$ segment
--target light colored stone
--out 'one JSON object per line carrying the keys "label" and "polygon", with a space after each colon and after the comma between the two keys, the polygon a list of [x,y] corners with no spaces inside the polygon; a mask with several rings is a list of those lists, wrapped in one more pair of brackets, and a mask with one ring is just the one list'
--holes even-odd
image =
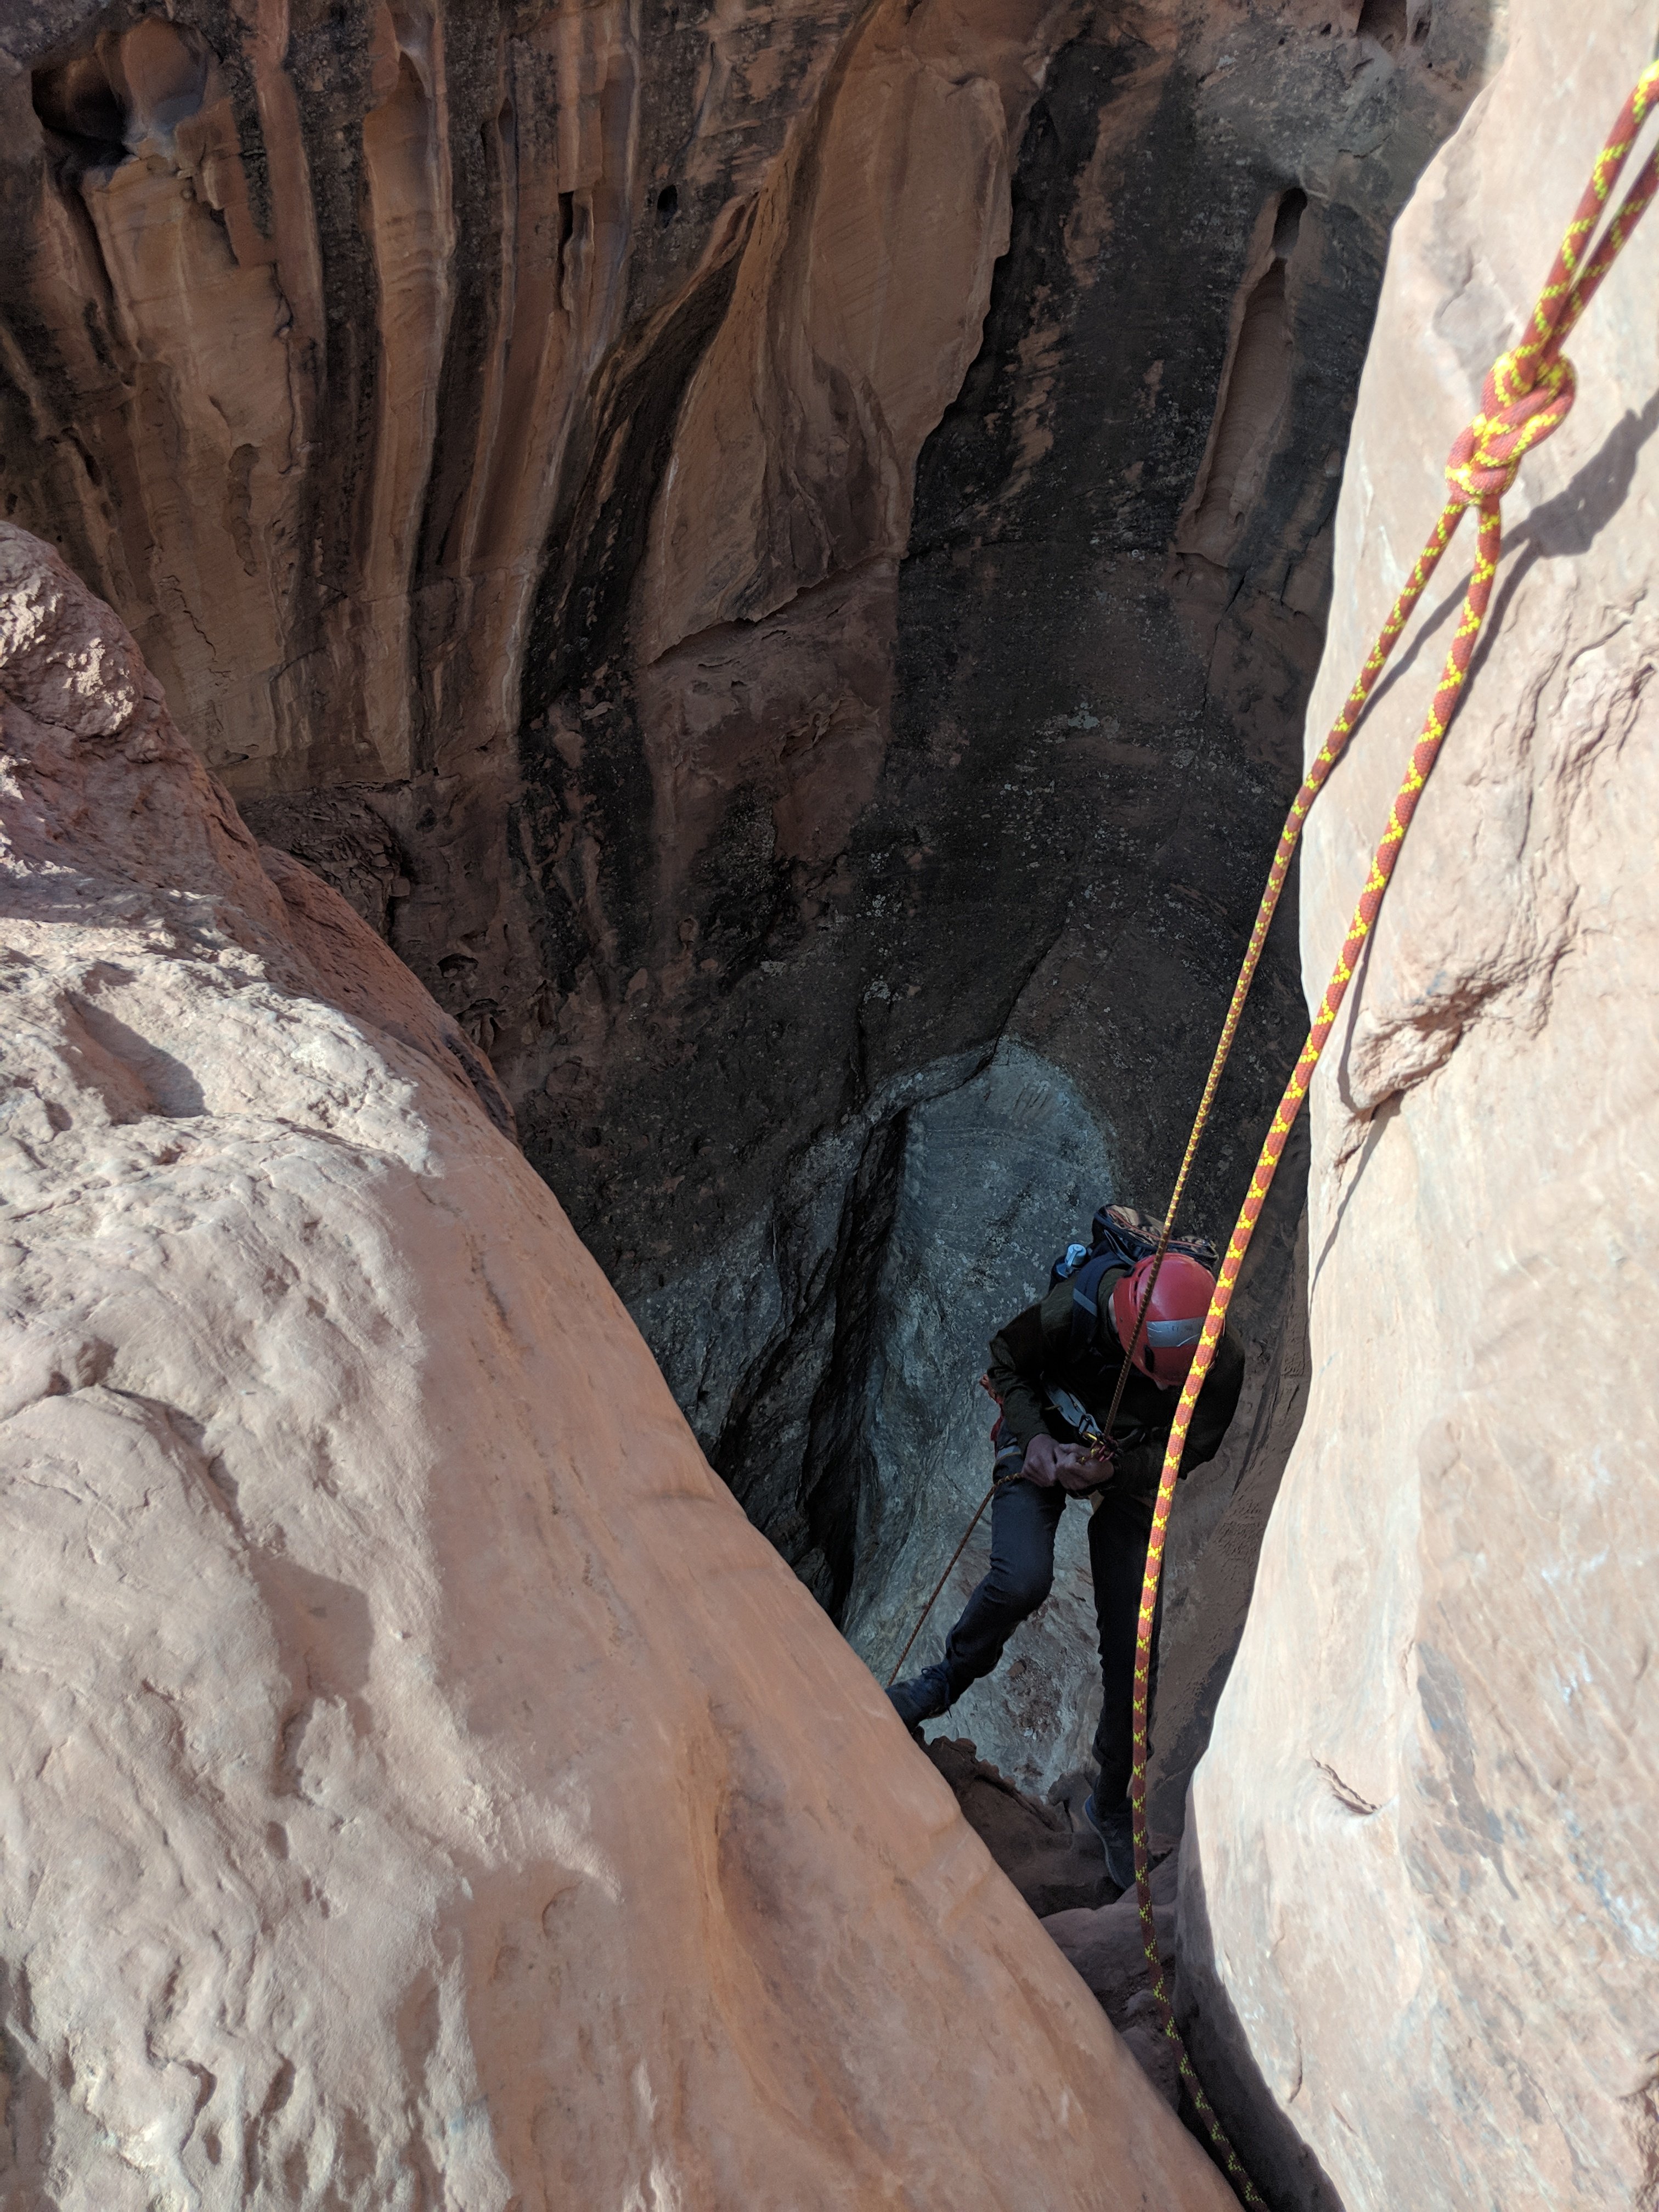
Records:
{"label": "light colored stone", "polygon": [[[1246,2044],[1273,2111],[1320,2163],[1347,2212],[1647,2204],[1658,2184],[1659,1682],[1651,1662],[1659,1509],[1652,1358],[1659,1209],[1655,975],[1659,958],[1659,223],[1650,215],[1570,342],[1580,398],[1564,429],[1522,467],[1486,642],[1312,1098],[1311,1400],[1262,1551],[1254,1606],[1193,1798],[1182,1875],[1182,1939],[1218,2061]],[[1339,513],[1332,634],[1309,726],[1322,736],[1441,503],[1441,464],[1493,357],[1516,340],[1606,132],[1653,46],[1648,0],[1607,0],[1575,10],[1516,0],[1509,58],[1398,224]],[[1322,988],[1450,635],[1474,534],[1467,523],[1387,687],[1310,821],[1302,894],[1307,988]],[[1284,2203],[1329,2203],[1306,2165]]]}
{"label": "light colored stone", "polygon": [[[44,549],[4,525],[3,756],[4,1579],[0,1621],[0,1923],[8,2060],[0,2195],[79,2212],[189,2206],[680,2207],[929,2203],[1223,2209],[1227,2193],[975,1838],[862,1666],[708,1469],[629,1318],[547,1190],[480,1107],[491,1079],[349,909],[319,885],[267,875],[233,809],[178,737],[136,651]],[[83,671],[103,653],[126,685],[101,713]]]}

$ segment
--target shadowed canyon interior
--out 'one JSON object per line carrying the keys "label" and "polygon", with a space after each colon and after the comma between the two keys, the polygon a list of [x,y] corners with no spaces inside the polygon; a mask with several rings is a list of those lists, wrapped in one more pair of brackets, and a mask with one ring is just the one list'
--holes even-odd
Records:
{"label": "shadowed canyon interior", "polygon": [[[1162,1210],[1302,757],[1310,697],[1328,722],[1346,684],[1322,677],[1351,437],[1395,219],[1506,53],[1502,0],[781,0],[779,5],[412,0],[40,0],[0,33],[0,509],[111,605],[297,914],[296,860],[325,881],[437,1001],[445,1042],[624,1301],[711,1468],[880,1681],[989,1480],[985,1346],[1103,1199]],[[1249,1613],[1262,1539],[1326,1347],[1307,1322],[1355,1146],[1322,1159],[1299,1127],[1233,1312],[1249,1370],[1226,1446],[1181,1490],[1167,1573],[1151,1822],[1173,1843]],[[1054,1594],[948,1724],[1036,1802],[1013,1850],[1066,1861],[1100,1695],[1083,1511],[1065,1520]],[[1272,2057],[1222,1966],[1183,1955],[1184,2006],[1283,2205],[1369,2204],[1334,2120],[1297,2130],[1304,1982],[1262,1990]],[[1224,1237],[1308,1018],[1293,890],[1273,931],[1182,1224]],[[1248,1856],[1224,1776],[1202,1850],[1182,1863],[1183,1926],[1230,1941],[1203,1869]],[[1395,1030],[1343,1061],[1341,1111],[1387,1116]],[[1440,1065],[1472,1017],[1430,984],[1406,1086]],[[945,1777],[981,1835],[1016,1818],[964,1753]],[[989,1558],[982,1525],[945,1587],[915,1657],[934,1648]],[[1127,1971],[1091,1923],[1054,1935],[1096,1988]],[[1424,313],[1434,345],[1494,353],[1508,325]],[[1020,1886],[1045,1914],[1101,1902],[1037,1873]],[[1275,1692],[1261,1664],[1233,1706],[1238,1739]],[[1601,0],[1629,46],[1634,0]]]}

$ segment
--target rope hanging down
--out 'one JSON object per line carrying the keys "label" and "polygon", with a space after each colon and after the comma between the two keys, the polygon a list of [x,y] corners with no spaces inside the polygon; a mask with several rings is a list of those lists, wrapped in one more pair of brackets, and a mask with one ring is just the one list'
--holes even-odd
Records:
{"label": "rope hanging down", "polygon": [[1522,458],[1559,428],[1574,402],[1575,373],[1560,349],[1659,188],[1659,150],[1648,157],[1588,261],[1582,259],[1645,118],[1659,104],[1659,61],[1644,71],[1603,146],[1520,344],[1496,362],[1484,384],[1480,410],[1455,442],[1445,471],[1449,497],[1342,710],[1291,804],[1165,1217],[1160,1261],[1308,811],[1335,765],[1412,612],[1471,505],[1480,512],[1475,558],[1462,609],[1437,689],[1304,1047],[1275,1113],[1231,1240],[1169,1437],[1146,1557],[1136,1648],[1132,1811],[1137,1894],[1145,1948],[1163,2030],[1177,2050],[1180,2075],[1234,2185],[1246,2205],[1263,2204],[1201,2089],[1175,2021],[1153,1926],[1146,1818],[1148,1692],[1153,1624],[1170,1506],[1193,1412],[1221,1338],[1237,1277],[1285,1144],[1377,915],[1419,801],[1458,705],[1490,599],[1501,549],[1501,498],[1513,485]]}

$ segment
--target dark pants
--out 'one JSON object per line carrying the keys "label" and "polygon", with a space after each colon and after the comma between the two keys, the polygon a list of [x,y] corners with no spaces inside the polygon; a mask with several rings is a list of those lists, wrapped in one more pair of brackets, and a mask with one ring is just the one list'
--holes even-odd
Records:
{"label": "dark pants", "polygon": [[[948,1638],[945,1655],[953,1698],[994,1669],[1013,1631],[1042,1603],[1052,1586],[1055,1536],[1068,1493],[1021,1480],[997,1495],[991,1508],[991,1565]],[[1133,1697],[1138,1616],[1153,1504],[1108,1491],[1089,1522],[1089,1546],[1100,1642],[1103,1706],[1093,1747],[1101,1769],[1097,1796],[1103,1808],[1119,1801],[1127,1790],[1133,1762]],[[1155,1620],[1149,1698],[1156,1691],[1157,1624]],[[1077,1501],[1077,1510],[1088,1510],[1088,1501]]]}

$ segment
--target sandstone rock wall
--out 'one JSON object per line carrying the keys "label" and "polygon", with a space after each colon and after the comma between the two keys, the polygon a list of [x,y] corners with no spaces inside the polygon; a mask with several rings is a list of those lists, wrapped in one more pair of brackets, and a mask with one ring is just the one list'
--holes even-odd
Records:
{"label": "sandstone rock wall", "polygon": [[340,899],[288,860],[267,870],[229,802],[180,739],[127,634],[36,540],[0,524],[5,1200],[0,1755],[6,1847],[0,1882],[4,2052],[0,2195],[79,2212],[152,2206],[860,2205],[880,2202],[1224,2208],[1228,2195],[969,1830],[858,1661],[706,1466],[627,1315],[546,1188],[493,1121],[490,1072]]}
{"label": "sandstone rock wall", "polygon": [[[662,454],[613,451],[647,361],[656,434],[703,353],[697,393],[737,410],[748,459],[694,400],[645,590],[647,659],[720,612],[752,611],[904,540],[913,463],[976,349],[994,259],[1006,243],[1010,146],[1066,19],[1059,8],[951,9],[810,4],[681,26],[674,11],[542,7],[524,15],[384,0],[327,11],[187,6],[172,19],[62,0],[10,33],[6,476],[11,497],[125,603],[210,760],[242,794],[389,781],[501,749],[514,727],[525,621],[557,509],[563,536],[592,466],[599,500],[649,503]],[[749,477],[769,517],[749,516],[751,538],[776,537],[774,580],[720,597],[720,534],[742,536]],[[805,550],[802,475],[822,479],[821,559]],[[846,422],[865,422],[871,449],[848,460]],[[794,417],[795,460],[777,449],[780,424]]]}
{"label": "sandstone rock wall", "polygon": [[[169,15],[52,0],[4,33],[0,480],[13,519],[42,530],[127,615],[210,765],[350,896],[507,1071],[532,1146],[611,1263],[638,1272],[752,1210],[761,1127],[738,1128],[707,1200],[671,1079],[690,1045],[729,1066],[791,1140],[822,1129],[847,1102],[767,1082],[768,1036],[834,972],[816,1064],[921,1064],[995,1034],[1085,881],[1063,817],[1105,781],[1115,826],[1152,820],[1200,755],[1205,692],[1227,702],[1220,752],[1283,750],[1318,646],[1325,526],[1387,220],[1483,66],[1485,6],[1449,0],[1405,37],[1340,11],[1190,20],[1159,5],[1103,21],[1085,8],[805,5],[693,20],[672,9],[495,11],[362,0],[326,10],[189,0]],[[987,985],[957,1008],[892,1006],[944,984],[982,854],[958,832],[1030,781],[1035,845],[1055,845],[1051,883],[997,879]],[[1170,653],[1158,568],[1185,504],[1175,599],[1193,602],[1191,651]],[[1270,407],[1251,399],[1266,329],[1281,357]],[[1208,966],[1200,921],[1176,916],[1178,951]],[[967,659],[936,585],[975,611]],[[1060,620],[1033,623],[1025,549]],[[1252,803],[1229,757],[1223,808]],[[1274,606],[1277,644],[1239,610]],[[916,894],[947,929],[915,928]]]}
{"label": "sandstone rock wall", "polygon": [[[1267,1532],[1250,1620],[1192,1796],[1182,1882],[1182,1962],[1205,2010],[1200,2056],[1283,2203],[1365,2208],[1645,2206],[1659,2191],[1656,1705],[1652,1595],[1659,1510],[1653,1410],[1656,845],[1659,830],[1659,232],[1650,216],[1570,343],[1580,395],[1566,426],[1522,470],[1487,641],[1314,1093],[1310,1253],[1313,1364],[1307,1418]],[[1308,729],[1322,732],[1441,500],[1440,463],[1496,355],[1516,340],[1609,124],[1654,46],[1649,0],[1611,0],[1577,13],[1516,0],[1509,59],[1398,225],[1337,520],[1335,612]],[[1443,653],[1469,550],[1466,536],[1347,762],[1315,810],[1304,864],[1304,943],[1310,992],[1321,987]]]}

